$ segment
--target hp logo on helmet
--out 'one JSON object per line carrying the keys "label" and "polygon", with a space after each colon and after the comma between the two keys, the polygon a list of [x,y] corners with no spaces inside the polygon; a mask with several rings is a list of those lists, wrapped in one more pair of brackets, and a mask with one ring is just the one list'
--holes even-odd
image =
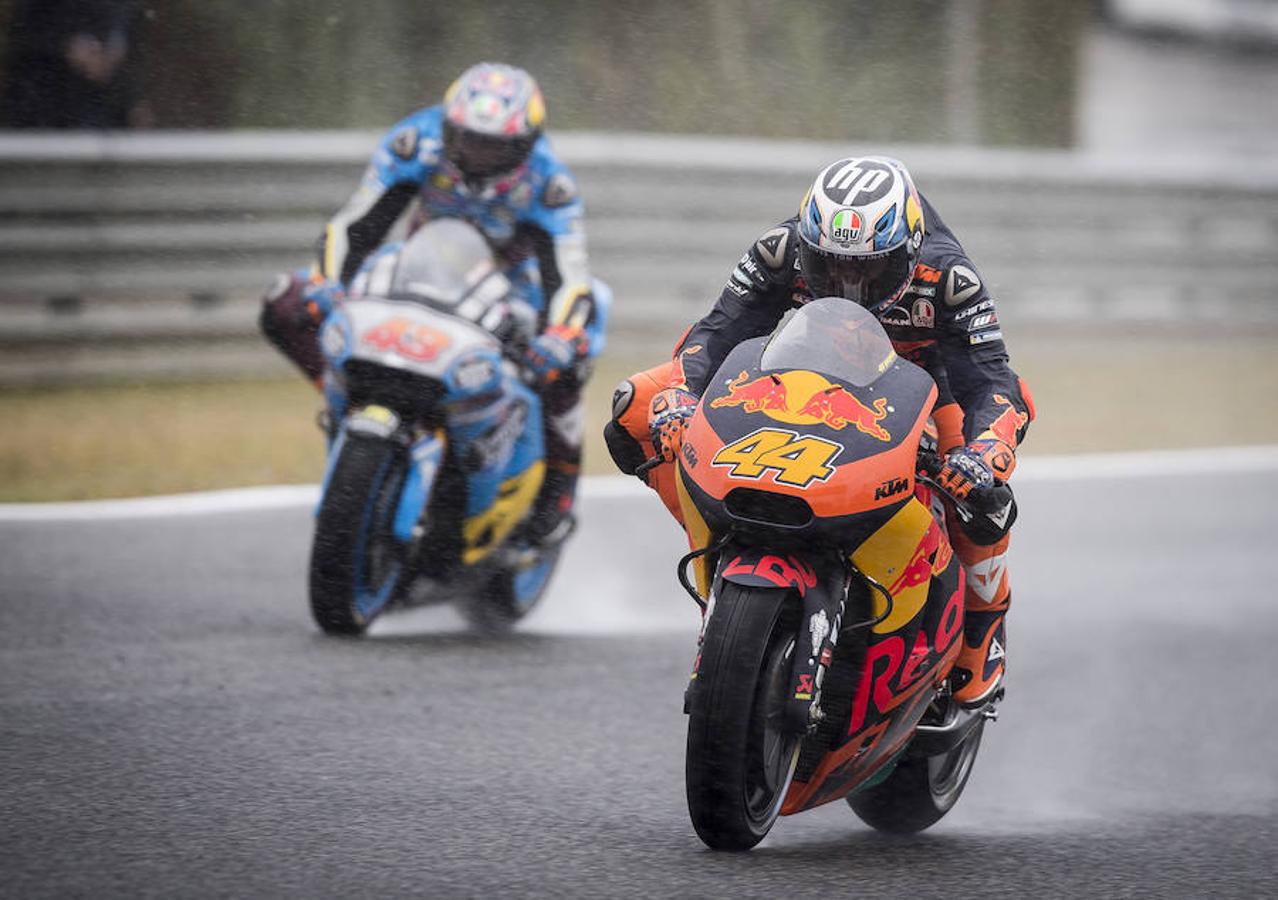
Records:
{"label": "hp logo on helmet", "polygon": [[887,194],[893,182],[893,172],[887,165],[869,160],[849,160],[846,165],[832,170],[822,185],[825,194],[833,201],[841,205],[858,206],[876,201]]}

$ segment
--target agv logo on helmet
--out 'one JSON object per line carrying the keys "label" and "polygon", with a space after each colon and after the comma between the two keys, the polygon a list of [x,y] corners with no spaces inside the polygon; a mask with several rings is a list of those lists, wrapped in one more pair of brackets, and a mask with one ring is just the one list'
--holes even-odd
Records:
{"label": "agv logo on helmet", "polygon": [[864,220],[855,209],[840,209],[833,217],[831,223],[831,236],[837,243],[851,243],[860,239]]}

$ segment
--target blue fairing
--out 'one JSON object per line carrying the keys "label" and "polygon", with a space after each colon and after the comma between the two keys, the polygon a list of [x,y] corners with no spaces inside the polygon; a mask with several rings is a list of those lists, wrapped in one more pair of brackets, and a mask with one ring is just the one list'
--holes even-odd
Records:
{"label": "blue fairing", "polygon": [[468,415],[451,416],[449,422],[449,436],[457,450],[458,458],[470,462],[466,516],[471,517],[482,513],[493,505],[503,482],[525,471],[544,457],[541,399],[518,379],[508,375],[505,379],[505,391],[496,401]]}

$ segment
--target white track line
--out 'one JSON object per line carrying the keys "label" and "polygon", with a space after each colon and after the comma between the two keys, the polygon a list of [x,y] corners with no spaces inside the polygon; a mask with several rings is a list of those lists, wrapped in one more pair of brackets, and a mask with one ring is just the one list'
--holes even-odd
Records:
{"label": "white track line", "polygon": [[[1100,478],[1145,478],[1197,473],[1229,474],[1278,470],[1278,445],[1053,456],[1027,456],[1019,462],[1014,483],[1078,481]],[[130,499],[49,503],[0,504],[0,522],[72,521],[149,518],[306,507],[318,502],[317,485],[282,485]],[[582,500],[609,500],[645,496],[648,490],[635,479],[619,476],[589,476],[583,479]]]}

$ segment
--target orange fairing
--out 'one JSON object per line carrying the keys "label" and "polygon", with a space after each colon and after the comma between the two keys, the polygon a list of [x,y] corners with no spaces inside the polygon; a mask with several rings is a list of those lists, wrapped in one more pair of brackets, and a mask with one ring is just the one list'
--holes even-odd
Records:
{"label": "orange fairing", "polygon": [[[914,727],[902,728],[902,723],[913,720],[913,714],[906,714],[893,718],[879,719],[859,733],[854,734],[840,747],[824,756],[812,776],[805,782],[796,781],[791,785],[780,811],[782,815],[790,815],[846,795],[875,770],[876,766],[862,765],[872,756],[886,758],[897,752],[914,737]],[[909,704],[917,707],[931,700],[930,688],[934,687],[938,679],[927,678],[917,681],[893,697],[890,706],[894,708]],[[948,672],[958,654],[961,641],[954,641],[945,652],[934,671],[943,674]],[[859,764],[864,766],[851,780],[846,779]],[[885,737],[891,741],[885,745]]]}
{"label": "orange fairing", "polygon": [[[786,421],[775,414],[761,420],[759,429],[725,447],[725,441],[713,430],[703,408],[695,414],[685,435],[684,474],[709,496],[722,501],[733,488],[750,487],[803,498],[817,517],[838,517],[881,508],[899,502],[906,491],[912,491],[918,445],[937,393],[935,384],[907,434],[892,434],[894,443],[882,452],[849,462],[840,463],[843,448],[839,432],[832,432],[834,440],[799,430],[768,426],[768,420]],[[799,478],[770,463],[767,456],[758,456],[755,465],[734,464],[740,455],[724,457],[723,452],[751,438],[762,441],[761,448],[775,459],[812,457],[811,464],[803,466]],[[796,450],[787,453],[784,442],[789,434]],[[893,484],[891,492],[884,492],[883,485]],[[879,427],[871,421],[867,428]]]}

